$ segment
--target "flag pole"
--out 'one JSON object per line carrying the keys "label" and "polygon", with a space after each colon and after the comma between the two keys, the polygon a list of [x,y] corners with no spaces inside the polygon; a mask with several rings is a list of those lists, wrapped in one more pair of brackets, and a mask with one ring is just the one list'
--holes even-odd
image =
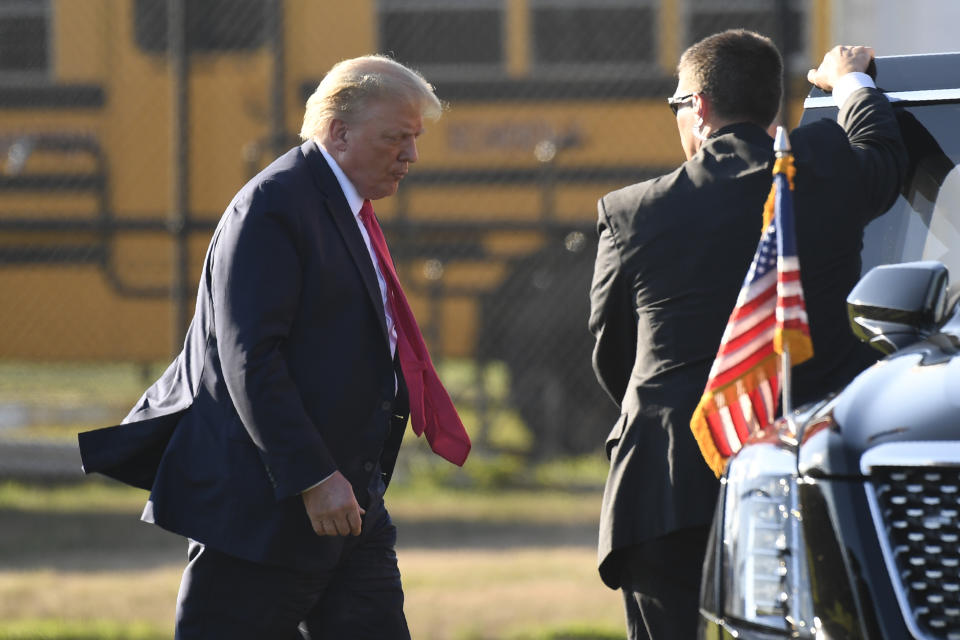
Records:
{"label": "flag pole", "polygon": [[[788,343],[784,341],[780,358],[781,395],[782,399],[782,414],[794,433],[792,415],[793,409],[791,395],[791,363],[790,352]],[[791,147],[786,131],[783,126],[777,126],[774,147],[776,157],[780,158],[791,154]]]}

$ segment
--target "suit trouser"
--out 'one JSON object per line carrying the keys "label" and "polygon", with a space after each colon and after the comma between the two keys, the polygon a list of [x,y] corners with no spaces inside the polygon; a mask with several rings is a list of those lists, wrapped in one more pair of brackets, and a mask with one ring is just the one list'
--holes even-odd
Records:
{"label": "suit trouser", "polygon": [[190,541],[188,553],[189,562],[182,579],[177,605],[176,640],[301,640],[340,640],[345,639],[408,640],[410,636],[403,611],[403,594],[395,550],[396,529],[382,503],[365,516],[361,536],[346,536],[340,562],[330,570],[313,572],[258,564],[226,555],[195,541]]}
{"label": "suit trouser", "polygon": [[621,586],[624,597],[629,640],[690,640],[696,637],[699,614],[699,596],[703,564],[710,527],[696,527],[677,531],[622,550],[623,565]]}

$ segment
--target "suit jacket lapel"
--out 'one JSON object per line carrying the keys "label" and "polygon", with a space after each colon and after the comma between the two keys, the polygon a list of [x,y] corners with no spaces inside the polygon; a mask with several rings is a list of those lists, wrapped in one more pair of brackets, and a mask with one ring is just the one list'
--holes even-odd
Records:
{"label": "suit jacket lapel", "polygon": [[334,174],[314,141],[310,139],[301,146],[301,151],[306,159],[322,194],[322,207],[333,219],[359,271],[365,287],[376,312],[384,339],[389,343],[386,326],[385,313],[378,281],[371,258],[358,226]]}

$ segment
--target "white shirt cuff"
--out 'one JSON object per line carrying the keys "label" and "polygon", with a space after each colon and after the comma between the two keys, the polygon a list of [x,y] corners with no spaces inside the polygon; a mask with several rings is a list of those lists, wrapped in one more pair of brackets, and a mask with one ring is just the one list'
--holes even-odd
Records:
{"label": "white shirt cuff", "polygon": [[851,72],[841,77],[833,88],[832,95],[835,104],[839,109],[843,106],[852,93],[861,88],[877,88],[872,78],[865,73],[859,72]]}
{"label": "white shirt cuff", "polygon": [[333,472],[315,484],[301,491],[301,494],[304,493],[309,490],[318,486],[333,476],[335,472]]}

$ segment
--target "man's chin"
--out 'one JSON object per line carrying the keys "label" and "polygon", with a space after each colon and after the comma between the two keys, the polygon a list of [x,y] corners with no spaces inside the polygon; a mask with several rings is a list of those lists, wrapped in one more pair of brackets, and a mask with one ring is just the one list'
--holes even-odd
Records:
{"label": "man's chin", "polygon": [[374,199],[379,199],[392,196],[396,194],[398,190],[399,185],[399,181],[394,181],[389,187],[385,187],[380,194]]}

